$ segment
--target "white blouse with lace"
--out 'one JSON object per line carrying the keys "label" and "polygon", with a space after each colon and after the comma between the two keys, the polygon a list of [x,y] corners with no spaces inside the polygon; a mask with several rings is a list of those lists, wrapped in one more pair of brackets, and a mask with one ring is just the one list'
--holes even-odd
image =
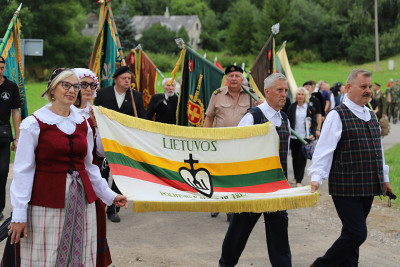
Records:
{"label": "white blouse with lace", "polygon": [[[35,159],[35,151],[38,144],[38,140],[40,132],[39,124],[35,117],[30,116],[23,120],[20,126],[20,133],[18,146],[15,157],[14,164],[14,177],[11,185],[10,192],[11,203],[13,207],[12,222],[27,222],[27,209],[31,196],[36,166]],[[105,179],[102,178],[98,167],[92,164],[92,152],[94,143],[92,131],[87,121],[88,126],[87,139],[88,146],[85,161],[86,170],[95,192],[100,199],[107,205],[111,205],[117,194],[110,189]],[[49,125],[55,125],[63,132],[69,135],[75,131],[76,125],[83,122],[84,118],[76,110],[71,108],[69,116],[67,117],[60,116],[52,112],[49,108],[51,105],[50,103],[33,113],[40,121]]]}

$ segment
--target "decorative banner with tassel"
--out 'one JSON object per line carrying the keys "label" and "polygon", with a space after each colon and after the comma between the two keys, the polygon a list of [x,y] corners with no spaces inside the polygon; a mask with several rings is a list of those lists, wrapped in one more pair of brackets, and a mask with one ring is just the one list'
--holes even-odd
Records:
{"label": "decorative banner with tassel", "polygon": [[312,194],[309,187],[291,188],[284,176],[279,157],[279,139],[274,126],[270,123],[245,127],[211,128],[186,127],[149,121],[125,115],[100,107],[94,107],[95,114],[101,138],[112,175],[121,192],[133,201],[133,211],[138,212],[161,211],[230,212],[260,212],[292,209],[313,206],[318,200],[318,193]]}

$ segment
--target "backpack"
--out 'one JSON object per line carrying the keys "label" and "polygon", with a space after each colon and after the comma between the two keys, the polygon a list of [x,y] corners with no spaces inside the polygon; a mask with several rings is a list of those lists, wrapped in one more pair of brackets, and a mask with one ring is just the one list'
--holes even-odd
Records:
{"label": "backpack", "polygon": [[390,128],[389,121],[385,118],[381,118],[379,121],[379,122],[381,129],[381,136],[385,136],[389,134],[390,132]]}

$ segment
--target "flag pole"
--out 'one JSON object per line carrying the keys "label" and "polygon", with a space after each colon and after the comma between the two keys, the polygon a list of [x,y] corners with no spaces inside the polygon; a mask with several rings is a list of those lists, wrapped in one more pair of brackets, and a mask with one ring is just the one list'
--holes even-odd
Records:
{"label": "flag pole", "polygon": [[0,55],[2,54],[5,44],[9,37],[12,31],[14,20],[16,20],[18,16],[22,6],[22,3],[21,3],[18,8],[15,12],[12,19],[11,20],[8,27],[6,32],[0,45]]}
{"label": "flag pole", "polygon": [[[108,9],[109,13],[112,18],[112,23],[114,30],[118,47],[122,61],[122,65],[125,66],[126,66],[125,57],[124,59],[122,47],[120,41],[118,34],[117,28],[115,22],[111,8],[110,4],[108,7]],[[135,117],[138,117],[136,106],[133,95],[133,90],[130,86],[129,92],[130,90],[130,96]]]}
{"label": "flag pole", "polygon": [[[160,75],[164,80],[166,78],[162,72],[155,66],[156,71],[160,74]],[[143,50],[140,44],[139,43],[135,49],[136,51],[136,49],[139,50]]]}

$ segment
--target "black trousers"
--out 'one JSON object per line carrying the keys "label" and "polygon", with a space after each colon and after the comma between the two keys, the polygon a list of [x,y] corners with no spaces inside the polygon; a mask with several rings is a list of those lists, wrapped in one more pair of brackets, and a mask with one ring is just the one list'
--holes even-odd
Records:
{"label": "black trousers", "polygon": [[303,156],[302,147],[303,146],[302,142],[297,139],[290,139],[290,148],[292,152],[292,162],[294,174],[294,178],[295,178],[297,183],[301,183],[303,179],[305,170],[306,162],[307,164],[307,159]]}
{"label": "black trousers", "polygon": [[367,229],[366,220],[370,211],[374,197],[344,197],[332,196],[335,207],[342,224],[342,228],[341,235],[327,251],[324,256],[318,258],[314,263],[314,267],[323,266],[355,267],[358,266],[359,252],[359,248],[366,239],[367,237]]}
{"label": "black trousers", "polygon": [[[102,177],[108,181],[110,170],[108,163],[106,159],[98,156],[98,163],[100,167],[100,170]],[[120,209],[120,207],[118,207],[113,204],[111,206],[107,206],[106,212],[108,216],[115,213],[118,213]],[[119,189],[116,185],[114,181],[112,183],[111,189],[115,192],[119,194],[121,194],[121,193]]]}
{"label": "black trousers", "polygon": [[10,159],[10,142],[0,142],[0,212],[4,211],[6,200],[6,186],[9,169]]}
{"label": "black trousers", "polygon": [[236,213],[232,214],[230,224],[223,243],[221,257],[219,261],[219,265],[225,267],[235,266],[238,262],[241,255],[246,245],[248,239],[255,225],[262,214],[263,214],[265,222],[265,228],[268,253],[271,265],[274,267],[291,267],[291,254],[288,235],[288,215],[286,211],[277,211],[279,212],[266,213]]}

